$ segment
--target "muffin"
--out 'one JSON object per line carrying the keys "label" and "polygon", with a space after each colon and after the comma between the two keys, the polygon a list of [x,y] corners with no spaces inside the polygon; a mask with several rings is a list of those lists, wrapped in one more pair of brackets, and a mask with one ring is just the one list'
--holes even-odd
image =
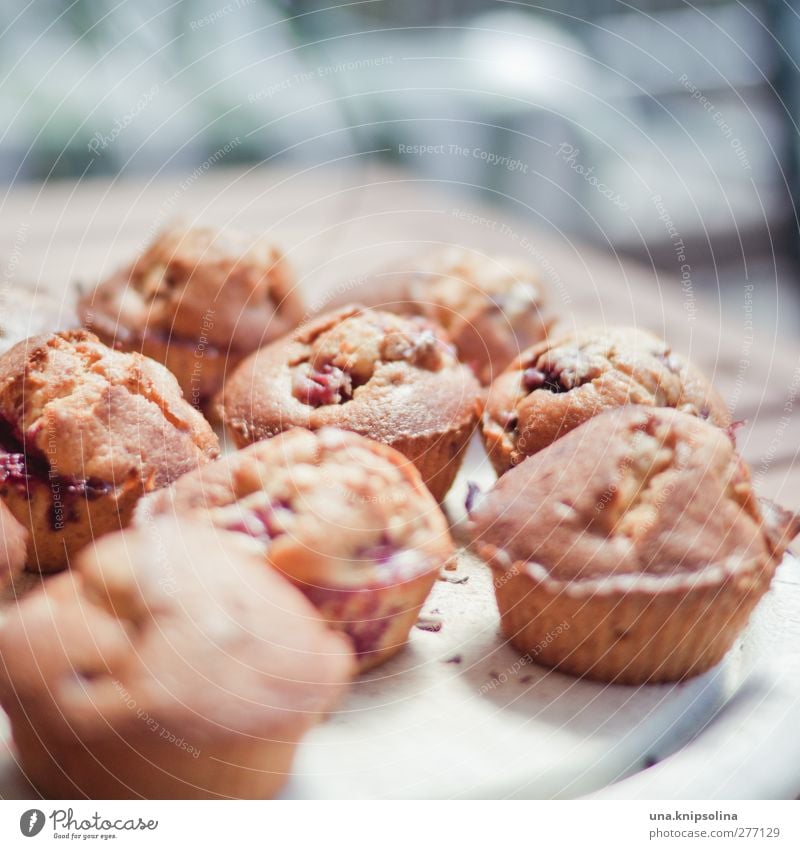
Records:
{"label": "muffin", "polygon": [[218,441],[207,421],[183,399],[175,379],[164,367],[140,355],[113,351],[84,330],[26,339],[0,357],[0,498],[32,535],[26,566],[48,573],[67,567],[71,555],[90,540],[127,524],[141,494],[169,484],[180,475],[219,455]]}
{"label": "muffin", "polygon": [[224,386],[220,402],[221,415],[236,444],[241,447],[297,426],[313,430],[331,426],[358,433],[397,449],[417,466],[428,488],[441,501],[452,484],[476,421],[480,387],[471,372],[459,363],[447,339],[437,326],[420,317],[405,317],[363,307],[353,306],[316,318],[288,336],[261,349],[242,364]]}
{"label": "muffin", "polygon": [[27,555],[28,534],[24,527],[17,521],[2,501],[0,499],[0,589],[12,581],[16,573],[20,572],[24,566]]}
{"label": "muffin", "polygon": [[[385,270],[370,276],[356,292],[343,293],[344,297],[397,313],[420,315],[438,323],[446,329],[462,361],[470,366],[483,384],[488,384],[524,349],[544,339],[555,320],[550,310],[545,286],[534,268],[518,258],[488,256],[477,251],[455,247],[449,247],[407,263],[406,267]],[[335,299],[330,306],[339,305]]]}
{"label": "muffin", "polygon": [[251,537],[261,545],[263,558],[300,588],[334,627],[349,635],[362,671],[383,662],[402,648],[438,573],[454,551],[446,520],[412,464],[395,450],[349,432],[325,429],[316,433],[297,429],[240,450],[179,479],[173,486],[146,497],[137,508],[135,524],[146,525],[153,515],[172,513]]}
{"label": "muffin", "polygon": [[187,399],[196,407],[206,404],[221,385],[226,371],[231,371],[247,354],[294,328],[304,315],[304,306],[287,260],[271,242],[230,231],[219,232],[208,228],[172,228],[160,234],[131,265],[117,272],[79,302],[80,319],[107,344],[128,351],[138,351],[164,364],[176,375]]}
{"label": "muffin", "polygon": [[724,401],[701,374],[653,334],[633,328],[586,328],[534,346],[520,355],[495,382],[490,389],[482,415],[482,431],[486,449],[498,475],[551,444],[556,439],[603,410],[627,404],[674,408],[709,420],[724,428],[731,423]]}
{"label": "muffin", "polygon": [[347,642],[325,626],[307,600],[276,572],[264,569],[256,546],[240,536],[162,519],[145,529],[127,531],[106,537],[77,556],[75,570],[53,578],[11,610],[0,626],[0,703],[8,714],[21,768],[40,793],[50,798],[268,798],[275,795],[288,777],[298,740],[339,699],[355,667]]}
{"label": "muffin", "polygon": [[720,661],[744,627],[754,606],[766,591],[797,524],[763,513],[752,487],[749,472],[725,431],[689,414],[663,408],[632,405],[611,410],[594,417],[504,475],[471,515],[475,550],[492,568],[503,633],[529,660],[596,680],[633,684],[680,680],[703,672]]}

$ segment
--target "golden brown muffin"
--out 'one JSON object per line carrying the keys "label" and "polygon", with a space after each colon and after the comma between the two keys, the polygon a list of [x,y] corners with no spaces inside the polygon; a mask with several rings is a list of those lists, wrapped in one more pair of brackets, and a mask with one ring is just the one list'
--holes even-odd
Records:
{"label": "golden brown muffin", "polygon": [[302,594],[272,570],[264,569],[258,547],[241,536],[162,519],[144,528],[108,536],[80,554],[72,572],[55,577],[20,603],[0,625],[0,703],[9,716],[22,770],[41,793],[52,798],[271,798],[287,779],[298,740],[338,700],[355,669],[347,641],[328,629]]}
{"label": "golden brown muffin", "polygon": [[152,516],[172,512],[252,537],[262,545],[265,560],[288,577],[307,595],[330,623],[350,636],[362,671],[383,662],[402,648],[441,568],[454,552],[446,520],[414,467],[403,455],[385,446],[349,432],[327,429],[314,433],[296,428],[268,441],[256,443],[180,478],[173,486],[148,496],[137,508],[135,523],[146,527]]}
{"label": "golden brown muffin", "polygon": [[[416,314],[438,323],[446,329],[462,361],[470,366],[483,384],[488,384],[524,349],[544,339],[554,322],[544,284],[534,267],[519,258],[488,256],[477,251],[455,247],[447,247],[435,253],[417,258],[404,266],[387,269],[369,276],[358,290],[343,293],[349,303],[355,300],[377,308],[403,314]],[[329,302],[332,308],[345,303],[343,297]]]}
{"label": "golden brown muffin", "polygon": [[160,234],[137,260],[102,283],[80,301],[79,310],[82,321],[107,344],[128,351],[138,351],[166,365],[176,375],[187,399],[196,407],[203,405],[221,387],[224,378],[246,355],[295,327],[304,315],[304,306],[287,260],[271,242],[230,231],[219,232],[212,229],[174,227]]}
{"label": "golden brown muffin", "polygon": [[0,357],[0,497],[19,521],[31,531],[27,568],[49,572],[67,567],[71,555],[93,538],[126,525],[142,493],[167,485],[182,474],[219,455],[218,439],[204,418],[184,400],[173,376],[161,365],[138,354],[116,353],[84,330],[27,339]]}
{"label": "golden brown muffin", "polygon": [[[15,575],[23,569],[27,555],[28,534],[24,527],[15,519],[2,500],[0,500],[0,589],[12,581]],[[0,455],[0,463],[2,463],[2,455]]]}
{"label": "golden brown muffin", "polygon": [[14,285],[6,290],[0,290],[0,356],[19,342],[32,336],[53,333],[81,326],[71,304],[65,304],[42,288],[28,283]]}
{"label": "golden brown muffin", "polygon": [[539,344],[521,354],[495,382],[489,391],[482,418],[482,431],[486,448],[498,475],[551,444],[556,439],[603,410],[626,404],[634,404],[673,408],[705,418],[722,427],[730,425],[730,418],[724,401],[701,374],[654,335],[634,328],[612,327],[580,330]]}
{"label": "golden brown muffin", "polygon": [[394,448],[414,462],[433,495],[441,501],[452,484],[476,421],[476,404],[481,389],[471,372],[460,364],[440,328],[419,317],[405,317],[361,307],[353,306],[316,318],[292,334],[258,351],[241,365],[224,386],[220,403],[222,417],[238,447],[267,438],[296,426],[314,430],[329,426],[356,432]]}
{"label": "golden brown muffin", "polygon": [[745,463],[737,456],[728,433],[696,417],[665,408],[625,406],[594,417],[504,475],[472,514],[474,546],[491,566],[504,635],[530,660],[587,678],[633,684],[679,680],[703,672],[720,661],[747,622],[750,613],[767,588],[796,526],[761,512]]}

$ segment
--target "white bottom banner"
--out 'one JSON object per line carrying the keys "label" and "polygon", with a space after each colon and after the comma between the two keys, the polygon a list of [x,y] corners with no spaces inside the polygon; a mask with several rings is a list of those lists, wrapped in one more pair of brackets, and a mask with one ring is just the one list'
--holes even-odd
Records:
{"label": "white bottom banner", "polygon": [[30,847],[53,842],[111,841],[115,844],[173,848],[194,840],[202,847],[213,845],[274,847],[323,845],[328,849],[370,846],[388,849],[412,845],[493,846],[576,846],[635,848],[650,846],[779,847],[800,847],[800,809],[795,802],[657,802],[584,800],[580,801],[531,801],[305,802],[293,801],[255,802],[88,802],[0,801],[0,847]]}

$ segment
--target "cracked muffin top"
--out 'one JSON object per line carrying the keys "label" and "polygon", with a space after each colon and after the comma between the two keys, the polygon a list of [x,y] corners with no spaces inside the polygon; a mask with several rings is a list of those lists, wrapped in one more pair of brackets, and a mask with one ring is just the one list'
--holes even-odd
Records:
{"label": "cracked muffin top", "polygon": [[521,563],[534,579],[566,582],[613,578],[634,574],[663,579],[715,569],[717,575],[757,570],[780,559],[792,535],[778,516],[765,516],[756,498],[746,465],[738,456],[727,432],[691,415],[664,408],[625,406],[596,416],[504,475],[472,513],[472,533],[476,548],[485,559],[504,570]]}
{"label": "cracked muffin top", "polygon": [[72,572],[57,576],[10,611],[0,627],[0,651],[6,663],[0,678],[0,694],[4,704],[35,711],[50,736],[71,741],[121,734],[131,741],[152,738],[152,729],[141,718],[142,712],[196,747],[219,737],[292,740],[338,699],[355,670],[353,658],[345,640],[326,628],[309,601],[278,573],[264,568],[257,548],[249,540],[200,525],[181,524],[163,518],[146,528],[108,535],[83,551]]}
{"label": "cracked muffin top", "polygon": [[453,551],[446,520],[411,462],[395,450],[349,432],[327,428],[315,433],[297,428],[275,438],[253,444],[180,478],[173,486],[150,495],[138,506],[135,523],[145,525],[151,516],[170,513],[188,515],[221,528],[245,534],[262,544],[270,562],[296,580],[313,584],[323,579],[327,586],[358,587],[400,583],[432,569],[438,569]]}
{"label": "cracked muffin top", "polygon": [[27,554],[28,532],[13,516],[1,499],[0,501],[0,589],[18,571],[23,568]]}
{"label": "cracked muffin top", "polygon": [[471,366],[482,383],[487,384],[523,349],[543,339],[554,320],[549,311],[547,294],[539,275],[529,264],[517,258],[488,256],[477,251],[456,247],[448,247],[435,253],[422,257],[410,264],[409,270],[387,270],[371,276],[362,298],[372,305],[395,312],[418,314],[436,322],[445,328],[458,351],[461,360]]}
{"label": "cracked muffin top", "polygon": [[28,461],[43,461],[50,473],[63,478],[90,479],[118,486],[133,480],[149,489],[166,485],[183,473],[219,454],[218,440],[206,420],[184,400],[174,377],[163,366],[138,354],[121,353],[104,346],[91,332],[73,331],[38,337],[21,342],[0,358],[0,446],[7,454],[24,453]]}
{"label": "cracked muffin top", "polygon": [[131,265],[115,274],[82,299],[79,308],[84,325],[104,336],[123,343],[136,342],[149,332],[194,343],[202,334],[217,349],[250,351],[290,330],[303,318],[304,308],[287,260],[270,241],[250,237],[234,231],[219,231],[209,228],[185,228],[175,226],[160,234]]}
{"label": "cracked muffin top", "polygon": [[259,350],[244,362],[226,383],[221,398],[223,419],[242,442],[265,438],[295,425],[316,430],[326,425],[351,430],[385,443],[410,436],[434,437],[440,431],[467,426],[472,419],[480,388],[468,369],[460,364],[447,338],[437,326],[421,317],[407,317],[353,305],[316,318],[287,337]]}
{"label": "cracked muffin top", "polygon": [[731,423],[724,401],[701,374],[653,334],[633,328],[587,328],[537,345],[520,355],[492,385],[484,408],[483,429],[486,446],[499,473],[550,444],[557,438],[604,409],[627,404],[636,404],[672,408],[704,418],[722,427]]}

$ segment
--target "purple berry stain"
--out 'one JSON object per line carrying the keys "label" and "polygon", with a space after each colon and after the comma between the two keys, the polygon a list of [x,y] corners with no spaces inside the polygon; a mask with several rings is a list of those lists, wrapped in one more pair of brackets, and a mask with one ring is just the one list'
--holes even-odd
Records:
{"label": "purple berry stain", "polygon": [[483,494],[479,485],[473,481],[467,481],[467,492],[465,500],[465,508],[468,515],[471,515],[478,503],[482,499]]}

